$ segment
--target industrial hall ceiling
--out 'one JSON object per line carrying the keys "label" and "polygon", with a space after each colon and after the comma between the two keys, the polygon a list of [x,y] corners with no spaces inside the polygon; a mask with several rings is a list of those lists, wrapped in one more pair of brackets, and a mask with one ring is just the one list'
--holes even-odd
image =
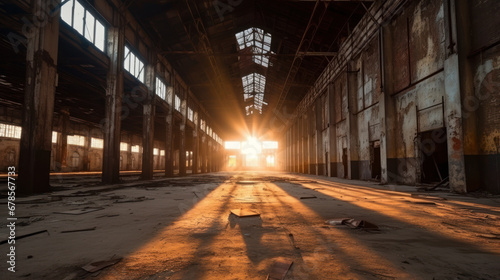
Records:
{"label": "industrial hall ceiling", "polygon": [[[252,130],[271,130],[277,113],[284,117],[278,118],[279,122],[285,120],[287,114],[291,114],[327,65],[335,56],[339,46],[352,31],[371,5],[371,1],[328,1],[242,0],[122,0],[122,8],[128,10],[151,38],[156,48],[171,64],[219,127],[221,137],[226,140],[239,137],[237,127],[244,123]],[[100,116],[104,115],[104,96],[89,96],[89,92],[100,90],[106,76],[105,66],[97,65],[86,65],[85,52],[77,52],[63,40],[60,44],[58,65],[59,81],[56,98],[56,108],[72,108],[72,117],[98,122],[98,117],[92,120],[92,115]],[[12,46],[6,41],[1,41],[3,69],[8,69],[6,73],[2,73],[2,81],[10,85],[1,95],[16,93],[19,97],[18,104],[22,104],[23,80],[25,69],[24,57],[13,54]],[[22,16],[27,12],[22,10],[22,5],[2,4],[3,14],[9,15],[0,20],[4,31],[22,28]],[[141,115],[139,111],[134,122],[134,114],[122,129],[141,131]],[[16,99],[9,95],[0,98],[15,103]]]}

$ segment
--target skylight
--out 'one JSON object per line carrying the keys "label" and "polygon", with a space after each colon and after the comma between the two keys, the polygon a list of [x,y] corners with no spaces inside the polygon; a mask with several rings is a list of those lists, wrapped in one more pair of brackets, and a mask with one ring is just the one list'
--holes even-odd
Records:
{"label": "skylight", "polygon": [[236,34],[236,39],[238,43],[238,47],[240,51],[246,48],[251,48],[253,54],[252,58],[253,62],[268,68],[269,63],[269,56],[264,54],[271,53],[271,33],[266,33],[261,29],[252,27]]}
{"label": "skylight", "polygon": [[254,104],[246,107],[246,115],[254,114],[252,109],[258,110],[257,111],[262,114],[263,105],[268,105],[264,100],[264,92],[265,88],[266,80],[265,76],[257,73],[253,73],[243,77],[242,79],[244,94],[244,101],[250,101],[253,97]]}

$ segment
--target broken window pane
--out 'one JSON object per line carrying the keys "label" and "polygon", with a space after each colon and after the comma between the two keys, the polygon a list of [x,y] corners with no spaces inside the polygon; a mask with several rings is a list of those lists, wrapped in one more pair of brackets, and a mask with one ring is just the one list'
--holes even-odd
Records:
{"label": "broken window pane", "polygon": [[106,33],[104,25],[99,21],[96,18],[95,25],[95,41],[94,43],[96,47],[100,50],[104,52],[105,51]]}
{"label": "broken window pane", "polygon": [[77,1],[75,1],[74,11],[73,28],[82,35],[83,35],[84,19],[85,10],[83,6]]}
{"label": "broken window pane", "polygon": [[75,0],[70,0],[64,4],[61,8],[61,17],[65,23],[66,22],[68,25],[72,26],[72,22],[73,14],[72,16],[73,11],[73,7],[74,3],[72,2]]}

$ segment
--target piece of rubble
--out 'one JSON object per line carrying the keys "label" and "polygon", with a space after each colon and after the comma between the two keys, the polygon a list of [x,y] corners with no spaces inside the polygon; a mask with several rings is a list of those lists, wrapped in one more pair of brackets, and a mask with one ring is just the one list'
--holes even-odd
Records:
{"label": "piece of rubble", "polygon": [[235,209],[231,210],[231,213],[241,218],[242,217],[249,217],[260,216],[260,213],[257,212],[252,210],[247,209],[243,209],[239,208],[241,209]]}
{"label": "piece of rubble", "polygon": [[118,258],[114,259],[106,261],[99,261],[90,263],[82,267],[85,271],[92,273],[96,272],[102,269],[113,265],[121,261],[123,259],[121,258]]}
{"label": "piece of rubble", "polygon": [[272,267],[270,272],[267,277],[266,280],[281,280],[285,279],[287,273],[291,267],[293,263],[293,261],[286,259],[282,258],[278,258],[274,263]]}

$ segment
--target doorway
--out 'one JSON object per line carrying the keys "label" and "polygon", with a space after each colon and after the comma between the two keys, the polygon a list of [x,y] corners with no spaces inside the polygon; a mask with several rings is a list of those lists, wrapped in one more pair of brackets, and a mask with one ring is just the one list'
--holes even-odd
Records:
{"label": "doorway", "polygon": [[343,172],[343,178],[347,179],[348,177],[348,163],[347,148],[343,148],[342,156]]}
{"label": "doorway", "polygon": [[378,181],[381,177],[381,164],[380,145],[380,141],[378,140],[370,142],[370,159],[371,175],[372,179],[377,179]]}
{"label": "doorway", "polygon": [[420,146],[419,145],[421,160],[421,183],[435,183],[440,182],[447,178],[449,173],[448,166],[448,153],[447,146],[446,129],[442,128],[420,133],[419,132]]}

